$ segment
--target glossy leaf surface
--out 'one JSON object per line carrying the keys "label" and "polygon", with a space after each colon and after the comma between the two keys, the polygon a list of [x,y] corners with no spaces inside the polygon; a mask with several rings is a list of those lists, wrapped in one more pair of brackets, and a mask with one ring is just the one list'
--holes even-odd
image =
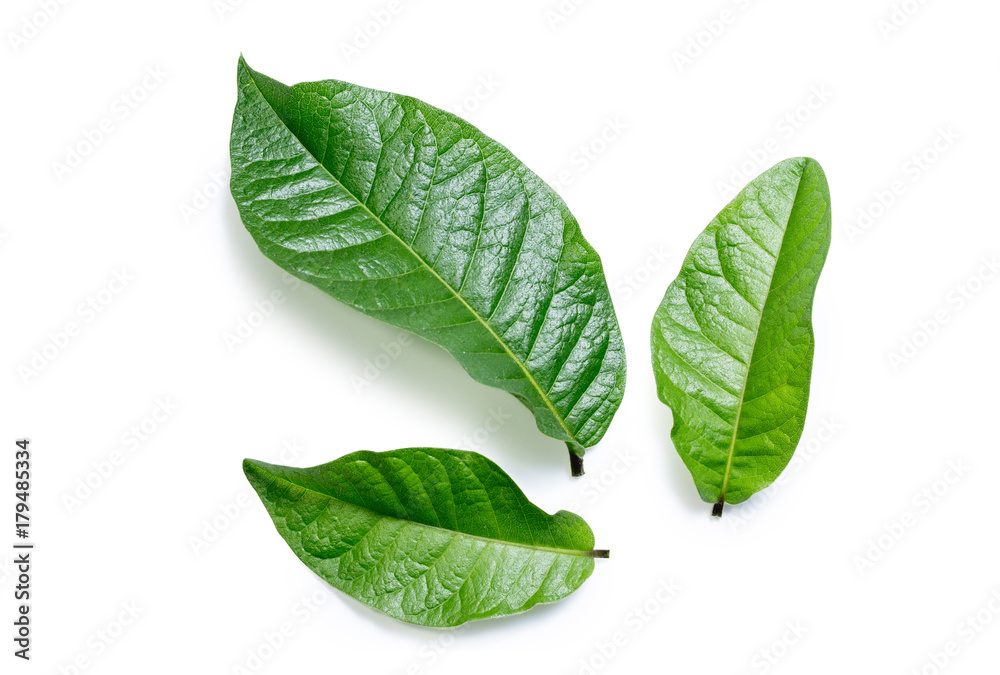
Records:
{"label": "glossy leaf surface", "polygon": [[477,453],[429,448],[412,448],[380,453],[361,451],[317,467],[300,469],[244,460],[244,471],[274,521],[278,531],[301,561],[333,586],[372,607],[401,620],[426,626],[449,627],[471,620],[520,613],[537,604],[560,600],[576,590],[592,574],[595,557],[607,557],[607,551],[593,551],[594,536],[581,517],[564,511],[549,516],[533,505],[499,467]]}
{"label": "glossy leaf surface", "polygon": [[238,96],[231,137],[232,191],[243,221],[263,253],[281,267],[361,312],[412,332],[447,349],[476,381],[511,392],[533,412],[540,430],[567,443],[575,460],[603,436],[621,400],[625,382],[624,348],[600,260],[561,198],[501,145],[456,116],[412,98],[332,80],[286,86],[250,69],[241,57],[238,68]]}
{"label": "glossy leaf surface", "polygon": [[723,503],[740,503],[775,480],[789,462],[804,428],[815,344],[811,316],[815,288],[831,241],[830,190],[820,165],[812,159],[799,158],[783,161],[751,181],[696,239],[655,314],[652,329],[652,358],[659,396],[673,411],[672,440],[692,475],[702,500],[716,503],[713,513],[721,516]]}

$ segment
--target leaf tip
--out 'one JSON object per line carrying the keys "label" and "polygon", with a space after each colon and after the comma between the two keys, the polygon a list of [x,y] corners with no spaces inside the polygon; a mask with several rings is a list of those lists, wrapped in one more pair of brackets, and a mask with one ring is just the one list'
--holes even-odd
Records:
{"label": "leaf tip", "polygon": [[243,472],[250,483],[256,490],[257,484],[261,482],[266,472],[266,464],[249,458],[245,458],[242,463]]}
{"label": "leaf tip", "polygon": [[799,173],[803,175],[810,172],[819,174],[825,176],[823,168],[819,161],[814,158],[807,156],[799,156],[784,160],[778,164],[795,166]]}
{"label": "leaf tip", "polygon": [[797,165],[803,167],[813,163],[818,164],[816,160],[807,156],[796,156],[785,159],[778,163],[780,165],[784,164],[787,165]]}
{"label": "leaf tip", "polygon": [[245,73],[250,76],[255,72],[248,64],[242,52],[241,52],[238,59],[238,68],[237,66],[238,77],[241,73]]}

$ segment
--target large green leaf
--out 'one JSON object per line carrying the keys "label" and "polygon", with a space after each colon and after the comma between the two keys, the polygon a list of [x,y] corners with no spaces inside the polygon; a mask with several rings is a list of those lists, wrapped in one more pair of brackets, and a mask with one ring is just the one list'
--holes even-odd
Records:
{"label": "large green leaf", "polygon": [[558,195],[502,146],[456,116],[412,98],[332,80],[286,86],[250,69],[241,57],[238,67],[238,95],[231,137],[232,191],[245,225],[264,254],[286,270],[366,314],[408,330],[447,349],[477,381],[512,393],[534,412],[540,430],[569,444],[575,472],[582,469],[582,454],[603,436],[620,402],[625,385],[625,353],[600,259],[581,234],[577,222]]}
{"label": "large green leaf", "polygon": [[593,551],[594,535],[581,517],[564,511],[549,516],[528,501],[516,484],[496,464],[473,452],[425,448],[412,448],[380,453],[361,451],[314,468],[300,469],[244,460],[244,471],[272,518],[278,530],[299,559],[330,584],[366,604],[400,620],[433,627],[455,626],[470,620],[515,614],[538,604],[560,600],[578,588],[593,572],[595,557],[607,557],[607,551]]}
{"label": "large green leaf", "polygon": [[820,165],[809,158],[786,159],[751,181],[739,195],[723,209],[694,242],[675,281],[671,283],[655,315],[652,327],[652,359],[660,399],[672,409],[674,420],[671,439],[693,477],[702,500],[715,503],[713,514],[721,515],[724,503],[740,503],[775,480],[791,459],[805,423],[814,347],[811,313],[816,284],[829,247],[831,228],[829,187]]}

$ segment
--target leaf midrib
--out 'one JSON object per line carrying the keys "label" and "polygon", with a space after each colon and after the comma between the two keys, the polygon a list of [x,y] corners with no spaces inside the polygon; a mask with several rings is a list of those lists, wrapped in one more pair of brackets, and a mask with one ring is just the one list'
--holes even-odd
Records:
{"label": "leaf midrib", "polygon": [[250,462],[254,467],[265,472],[276,480],[298,487],[310,493],[324,497],[335,502],[359,509],[380,518],[407,523],[456,536],[466,537],[490,544],[518,547],[535,551],[578,557],[584,557],[593,558],[593,550],[565,549],[513,542],[501,539],[494,539],[487,537],[427,524],[421,522],[384,514],[367,507],[343,500],[326,493],[290,480],[284,476],[280,476],[255,463]]}
{"label": "leaf midrib", "polygon": [[[541,400],[574,445],[581,448],[585,447],[570,429],[562,415],[557,411],[553,403],[524,363],[510,348],[506,342],[468,302],[442,277],[406,242],[375,214],[335,176],[327,168],[288,127],[261,91],[253,75],[254,71],[241,61],[241,66],[246,70],[250,79],[261,98],[286,130],[299,142],[305,152],[326,172],[328,176],[348,194],[389,234],[395,239],[455,297],[489,333],[504,350],[509,357],[521,370],[525,377],[538,394]],[[427,209],[421,211],[421,221]],[[373,176],[373,190],[377,176]],[[379,127],[380,137],[381,144],[381,127]]]}
{"label": "leaf midrib", "polygon": [[756,346],[765,311],[767,310],[777,268],[791,221],[792,214],[799,199],[809,161],[807,159],[803,164],[796,191],[789,210],[789,214],[775,260],[775,265],[768,282],[768,287],[751,344],[751,348],[743,383],[740,393],[730,445],[727,456],[726,466],[724,470],[722,484],[720,491],[719,501],[724,503],[736,446],[737,436],[741,421],[742,409],[745,400],[750,371],[754,362],[753,356]]}

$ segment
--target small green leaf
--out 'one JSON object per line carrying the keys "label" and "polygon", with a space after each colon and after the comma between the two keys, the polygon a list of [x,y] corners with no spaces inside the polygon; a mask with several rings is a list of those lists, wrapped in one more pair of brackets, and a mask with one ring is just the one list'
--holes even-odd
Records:
{"label": "small green leaf", "polygon": [[814,159],[798,158],[781,162],[750,182],[695,240],[675,281],[670,285],[654,317],[652,328],[652,360],[660,399],[673,410],[672,440],[691,473],[702,500],[715,503],[713,515],[721,515],[724,503],[740,503],[775,480],[788,463],[804,429],[814,348],[811,313],[815,289],[831,240],[831,218],[829,188],[823,170]]}
{"label": "small green leaf", "polygon": [[300,469],[244,460],[244,471],[271,516],[280,534],[302,562],[333,586],[372,607],[400,620],[430,627],[452,627],[470,620],[520,613],[537,604],[558,601],[576,590],[592,574],[595,557],[607,557],[607,551],[595,551],[593,533],[583,519],[564,510],[550,516],[529,502],[514,482],[495,464],[477,453],[429,448],[412,448],[380,453],[361,451],[317,467]]}
{"label": "small green leaf", "polygon": [[231,135],[232,191],[243,221],[263,253],[282,268],[363,313],[412,332],[447,349],[476,381],[511,392],[533,412],[541,431],[568,444],[574,464],[602,437],[621,401],[625,383],[625,351],[599,256],[582,236],[577,222],[559,196],[501,145],[456,116],[412,98],[332,80],[286,86],[250,69],[241,57],[238,68],[238,96]]}

